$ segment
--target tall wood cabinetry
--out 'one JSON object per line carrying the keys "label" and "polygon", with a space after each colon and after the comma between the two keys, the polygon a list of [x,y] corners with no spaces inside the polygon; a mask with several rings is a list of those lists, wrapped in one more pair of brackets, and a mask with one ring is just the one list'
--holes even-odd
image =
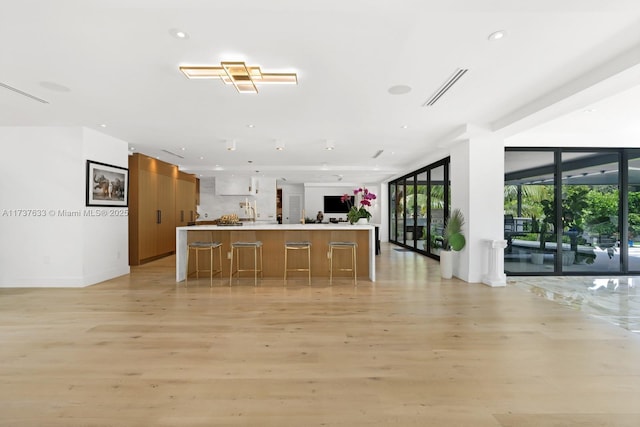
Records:
{"label": "tall wood cabinetry", "polygon": [[175,208],[176,226],[186,226],[196,221],[197,190],[197,178],[193,175],[182,172],[179,172],[176,182],[176,197]]}
{"label": "tall wood cabinetry", "polygon": [[[189,187],[178,182],[187,182],[186,178],[187,174],[180,172],[177,166],[137,153],[129,157],[129,265],[137,265],[175,252],[175,246],[176,226],[185,225],[180,222],[179,213],[186,211],[195,210],[195,177],[193,177],[193,184]],[[185,175],[183,179],[179,179],[181,175]]]}

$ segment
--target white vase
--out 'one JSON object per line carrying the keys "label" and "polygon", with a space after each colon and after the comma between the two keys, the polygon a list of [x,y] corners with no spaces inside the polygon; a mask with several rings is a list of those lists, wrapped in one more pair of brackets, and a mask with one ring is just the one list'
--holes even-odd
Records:
{"label": "white vase", "polygon": [[369,222],[367,218],[359,218],[356,223],[358,225],[367,225],[368,223]]}
{"label": "white vase", "polygon": [[544,263],[544,253],[542,252],[532,252],[531,255],[531,260],[532,264],[541,265]]}
{"label": "white vase", "polygon": [[575,260],[575,252],[569,251],[563,251],[562,254],[562,265],[565,266],[569,266],[574,264]]}
{"label": "white vase", "polygon": [[449,250],[441,250],[439,256],[440,254],[440,261],[441,277],[445,279],[451,279],[453,274],[453,251]]}

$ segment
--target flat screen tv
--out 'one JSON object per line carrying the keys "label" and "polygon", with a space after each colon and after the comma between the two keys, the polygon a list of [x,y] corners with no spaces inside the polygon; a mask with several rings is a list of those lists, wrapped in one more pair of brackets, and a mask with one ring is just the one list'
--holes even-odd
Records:
{"label": "flat screen tv", "polygon": [[350,206],[353,206],[354,200],[354,196],[350,196],[351,200],[351,204],[341,201],[342,196],[324,196],[324,213],[332,214],[333,213],[344,214],[348,213]]}

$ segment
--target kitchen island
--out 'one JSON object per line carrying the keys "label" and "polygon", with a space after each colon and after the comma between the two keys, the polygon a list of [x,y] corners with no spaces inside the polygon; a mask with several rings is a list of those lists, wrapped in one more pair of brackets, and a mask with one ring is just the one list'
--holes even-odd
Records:
{"label": "kitchen island", "polygon": [[[292,240],[307,240],[311,242],[311,261],[312,277],[329,277],[328,242],[333,241],[354,241],[358,243],[357,254],[358,280],[365,279],[375,282],[375,226],[369,225],[332,224],[263,224],[252,222],[246,222],[241,225],[222,226],[218,225],[196,225],[176,228],[176,282],[185,281],[187,269],[187,243],[197,241],[218,241],[222,243],[223,256],[222,271],[222,278],[229,278],[229,261],[227,257],[231,242],[259,240],[263,243],[263,278],[283,278],[284,270],[284,242]],[[290,258],[290,263],[306,262],[301,259]],[[189,271],[193,271],[193,262],[190,262]],[[336,259],[333,262],[341,262],[344,260]],[[291,280],[297,276],[291,275]]]}

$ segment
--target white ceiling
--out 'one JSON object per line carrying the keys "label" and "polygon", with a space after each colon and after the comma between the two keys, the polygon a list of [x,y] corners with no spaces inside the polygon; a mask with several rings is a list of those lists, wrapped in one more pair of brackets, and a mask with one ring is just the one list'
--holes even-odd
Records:
{"label": "white ceiling", "polygon": [[[322,0],[247,0],[240,2],[201,0],[0,0],[0,82],[49,102],[44,104],[0,86],[0,126],[78,125],[90,127],[126,141],[137,151],[180,165],[182,169],[210,177],[218,172],[271,176],[293,182],[380,182],[426,161],[460,126],[471,124],[513,133],[567,113],[599,100],[592,96],[550,112],[565,95],[575,98],[576,91],[588,91],[621,70],[640,67],[640,1],[634,0],[538,0],[534,1],[496,0]],[[261,66],[264,72],[297,71],[298,86],[261,86],[257,95],[238,94],[232,87],[213,80],[189,80],[177,69],[181,65],[205,65],[238,60]],[[625,129],[626,137],[638,141],[639,94],[637,89],[625,98],[625,123],[615,113],[616,127]],[[470,69],[433,107],[421,106],[458,67]],[[544,132],[572,133],[566,126],[577,126],[575,120],[558,121]],[[400,84],[413,88],[407,95],[391,95],[387,89]],[[489,33],[505,29],[508,36],[498,41],[488,41]],[[640,83],[632,78],[614,89],[620,93]],[[175,28],[186,32],[190,37],[181,41],[170,34]],[[236,140],[237,151],[226,151],[226,140]],[[285,144],[285,151],[275,151],[276,140]],[[325,150],[326,140],[336,145],[333,151]],[[592,124],[599,120],[596,112],[587,121]],[[181,155],[184,160],[165,153],[162,149]],[[371,158],[378,150],[385,150],[377,159]],[[525,120],[538,114],[537,122]]]}

